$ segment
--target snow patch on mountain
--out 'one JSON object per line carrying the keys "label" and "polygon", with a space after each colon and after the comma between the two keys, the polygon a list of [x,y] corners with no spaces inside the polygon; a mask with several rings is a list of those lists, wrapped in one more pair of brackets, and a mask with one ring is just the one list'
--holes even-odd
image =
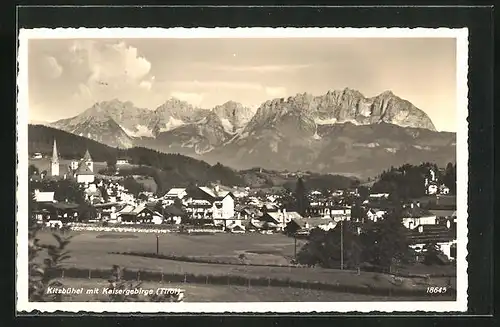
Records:
{"label": "snow patch on mountain", "polygon": [[138,125],[134,126],[136,130],[137,131],[135,131],[128,129],[122,125],[119,125],[125,132],[128,135],[134,137],[154,137],[153,133],[152,132],[147,126],[143,125]]}
{"label": "snow patch on mountain", "polygon": [[181,126],[185,125],[185,123],[183,120],[177,119],[173,117],[169,117],[169,119],[166,123],[165,126],[160,128],[160,132],[164,132],[172,130]]}
{"label": "snow patch on mountain", "polygon": [[337,123],[337,119],[334,118],[326,119],[317,118],[313,121],[318,125],[331,125]]}
{"label": "snow patch on mountain", "polygon": [[213,150],[214,148],[213,146],[209,146],[203,147],[199,146],[199,144],[197,144],[194,146],[194,150],[196,154],[201,155],[205,153],[207,153]]}
{"label": "snow patch on mountain", "polygon": [[413,147],[418,149],[421,150],[426,150],[428,151],[432,149],[428,146],[413,145]]}
{"label": "snow patch on mountain", "polygon": [[224,118],[220,118],[222,125],[224,129],[227,133],[233,134],[234,132],[234,128],[233,124],[228,120],[230,119]]}
{"label": "snow patch on mountain", "polygon": [[373,142],[369,143],[356,143],[352,144],[352,146],[357,147],[361,147],[374,148],[380,146],[380,144],[376,142]]}

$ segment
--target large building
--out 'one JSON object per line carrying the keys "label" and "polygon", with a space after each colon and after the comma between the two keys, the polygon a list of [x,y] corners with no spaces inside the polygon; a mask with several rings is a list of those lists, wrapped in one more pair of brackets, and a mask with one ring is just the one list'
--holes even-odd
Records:
{"label": "large building", "polygon": [[78,183],[94,183],[95,175],[93,171],[94,168],[93,161],[88,150],[87,149],[84,156],[81,160],[77,161],[77,160],[72,161],[70,165],[70,169],[73,175],[76,179]]}
{"label": "large building", "polygon": [[199,187],[189,188],[186,190],[186,194],[183,198],[187,211],[193,219],[207,219],[212,220],[215,225],[225,225],[226,220],[235,218],[235,208],[234,195],[230,192],[220,190],[218,186],[213,187],[215,188],[205,187]]}

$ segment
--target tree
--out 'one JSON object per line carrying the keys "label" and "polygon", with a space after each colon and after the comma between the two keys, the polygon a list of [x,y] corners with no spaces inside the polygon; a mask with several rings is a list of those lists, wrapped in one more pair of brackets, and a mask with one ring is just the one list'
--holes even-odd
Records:
{"label": "tree", "polygon": [[110,156],[106,161],[107,167],[109,171],[115,171],[116,169],[116,165],[117,161],[116,156]]}
{"label": "tree", "polygon": [[355,203],[354,203],[351,208],[351,218],[355,221],[364,221],[367,217],[367,213],[366,209],[361,206],[359,202]]}
{"label": "tree", "polygon": [[140,166],[151,166],[151,161],[152,163],[150,156],[145,155],[141,155],[139,158],[138,163]]}
{"label": "tree", "polygon": [[385,215],[383,219],[378,221],[370,226],[365,227],[366,232],[362,236],[363,255],[364,261],[368,262],[377,266],[386,271],[391,271],[394,264],[401,261],[406,262],[409,258],[409,248],[406,233],[406,229],[402,223],[402,216],[399,207]]}
{"label": "tree", "polygon": [[309,205],[307,196],[307,192],[303,181],[301,177],[297,180],[297,182],[295,190],[295,199],[297,202],[297,209],[298,213],[304,216]]}
{"label": "tree", "polygon": [[318,228],[313,229],[310,233],[308,242],[302,247],[297,255],[297,260],[300,264],[311,265],[320,265],[326,268],[339,268],[341,263],[341,258],[343,255],[344,264],[344,268],[358,268],[361,261],[362,249],[359,237],[356,230],[356,226],[352,223],[348,221],[344,221],[341,226],[339,222],[334,229],[328,231],[324,231]]}
{"label": "tree", "polygon": [[103,202],[108,202],[109,200],[109,196],[105,187],[103,186],[102,185],[99,189],[103,200],[105,201]]}
{"label": "tree", "polygon": [[[49,287],[60,288],[64,287],[63,283],[58,278],[54,278],[55,274],[61,268],[64,261],[70,258],[69,252],[66,248],[70,241],[71,236],[65,237],[57,233],[52,234],[58,245],[45,245],[40,243],[37,234],[39,228],[35,225],[31,225],[29,229],[28,240],[28,257],[29,261],[28,276],[28,293],[30,302],[62,302],[64,296],[61,294],[48,294],[47,290]],[[43,265],[39,261],[39,256],[42,252],[46,252],[44,256]]]}
{"label": "tree", "polygon": [[144,185],[140,183],[137,182],[133,177],[129,176],[121,181],[120,184],[132,194],[137,197],[139,193],[144,191]]}
{"label": "tree", "polygon": [[91,220],[93,220],[97,218],[97,211],[95,207],[86,202],[83,202],[78,208],[78,217],[79,221],[84,222]]}
{"label": "tree", "polygon": [[181,209],[183,208],[183,204],[181,199],[177,197],[174,199],[174,203],[173,205],[178,208]]}
{"label": "tree", "polygon": [[148,199],[147,195],[143,193],[141,193],[138,195],[138,199],[142,201],[147,201]]}
{"label": "tree", "polygon": [[360,197],[361,201],[368,199],[369,195],[369,189],[367,187],[363,186],[359,186],[358,189],[358,193]]}
{"label": "tree", "polygon": [[58,201],[65,202],[71,202],[81,204],[85,202],[85,196],[83,191],[79,185],[72,180],[67,179],[65,180],[61,180],[54,183],[48,186],[50,190],[55,192],[54,195],[54,199]]}
{"label": "tree", "polygon": [[443,260],[440,259],[440,257],[444,257],[444,254],[435,242],[429,242],[424,245],[423,249],[424,259],[424,264],[428,265],[439,264],[443,264]]}
{"label": "tree", "polygon": [[447,165],[444,173],[443,180],[444,185],[448,187],[450,189],[450,193],[452,194],[456,194],[456,165],[453,165],[450,161]]}
{"label": "tree", "polygon": [[30,164],[28,168],[28,176],[31,177],[31,176],[39,174],[39,170],[35,165],[31,164]]}

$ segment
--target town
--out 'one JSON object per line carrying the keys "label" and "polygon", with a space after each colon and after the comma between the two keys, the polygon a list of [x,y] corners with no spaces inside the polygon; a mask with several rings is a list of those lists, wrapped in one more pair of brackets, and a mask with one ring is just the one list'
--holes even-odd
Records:
{"label": "town", "polygon": [[[371,191],[369,186],[361,186],[352,189],[306,190],[303,180],[299,175],[295,191],[267,194],[257,189],[216,184],[204,185],[193,184],[186,187],[173,187],[164,194],[159,194],[146,190],[132,177],[98,174],[91,155],[87,150],[82,158],[71,160],[67,166],[60,163],[56,140],[54,141],[49,171],[40,172],[35,166],[30,166],[30,186],[31,192],[30,219],[40,225],[54,229],[69,229],[77,231],[102,231],[125,232],[208,234],[226,233],[241,234],[249,233],[272,234],[280,233],[292,237],[311,241],[311,237],[315,232],[340,231],[340,237],[348,238],[345,234],[359,235],[368,233],[375,223],[379,222],[396,210],[404,230],[405,238],[417,257],[431,245],[441,254],[435,257],[438,262],[453,262],[456,258],[456,200],[449,187],[438,181],[437,174],[432,168],[424,182],[425,195],[418,199],[394,200],[394,195]],[[127,158],[116,158],[116,170],[129,165]],[[341,268],[347,265],[341,257]],[[38,159],[42,156],[36,153],[33,159]],[[296,252],[294,262],[298,260]]]}

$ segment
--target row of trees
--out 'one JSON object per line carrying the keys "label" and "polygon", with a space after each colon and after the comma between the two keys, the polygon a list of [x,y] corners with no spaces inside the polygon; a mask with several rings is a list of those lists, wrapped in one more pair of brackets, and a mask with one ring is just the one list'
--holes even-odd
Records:
{"label": "row of trees", "polygon": [[432,169],[439,184],[443,184],[449,188],[451,194],[456,194],[456,164],[448,163],[444,172],[440,171],[436,164],[430,163],[424,163],[418,166],[406,164],[397,168],[392,167],[388,170],[381,173],[378,181],[373,184],[371,191],[375,193],[388,193],[392,195],[396,194],[401,199],[419,198],[426,194],[425,179],[431,180],[431,175],[430,170]]}
{"label": "row of trees", "polygon": [[[345,269],[371,268],[375,270],[390,272],[399,264],[407,264],[413,262],[415,258],[415,253],[409,246],[406,230],[401,221],[401,213],[396,209],[386,215],[385,219],[380,220],[375,223],[371,222],[363,225],[361,233],[358,233],[358,226],[350,221],[339,222],[333,230],[325,231],[318,228],[311,231],[308,242],[301,249],[297,255],[297,263],[308,265],[318,265],[328,268],[339,268],[341,263],[341,257],[342,247],[341,242],[343,238],[343,257]],[[433,257],[439,255],[440,251],[435,245],[429,244],[424,251],[426,255],[425,263],[434,263]]]}

